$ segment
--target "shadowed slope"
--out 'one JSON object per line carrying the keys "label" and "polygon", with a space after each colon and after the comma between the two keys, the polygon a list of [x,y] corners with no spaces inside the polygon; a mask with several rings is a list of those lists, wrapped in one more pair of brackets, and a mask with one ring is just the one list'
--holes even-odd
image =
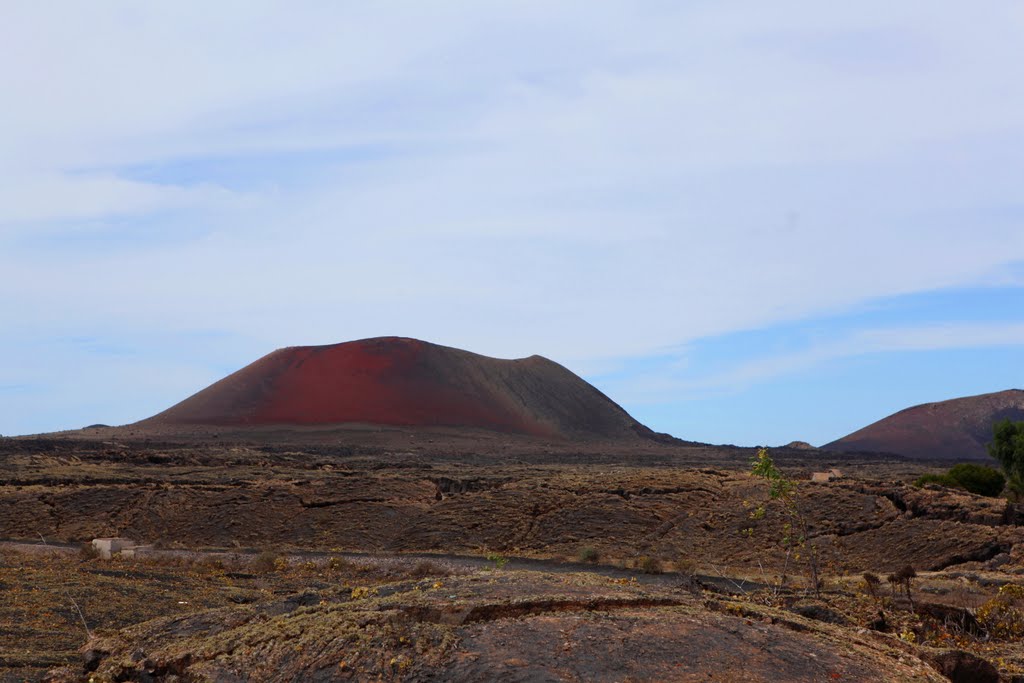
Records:
{"label": "shadowed slope", "polygon": [[284,348],[271,353],[140,425],[320,425],[358,423],[421,427],[444,426],[474,428],[544,437],[565,436],[620,438],[651,433],[595,388],[559,364],[539,356],[515,360],[502,360],[407,338],[384,337],[326,346]]}
{"label": "shadowed slope", "polygon": [[1024,420],[1024,391],[1013,389],[1000,392],[919,405],[903,410],[822,447],[827,450],[848,451],[888,452],[914,458],[955,459],[987,459],[986,444],[992,440],[992,424],[1003,419]]}

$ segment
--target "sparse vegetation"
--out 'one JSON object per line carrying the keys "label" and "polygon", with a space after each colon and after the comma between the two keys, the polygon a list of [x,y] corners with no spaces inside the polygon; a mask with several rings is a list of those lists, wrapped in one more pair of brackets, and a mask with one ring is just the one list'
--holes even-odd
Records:
{"label": "sparse vegetation", "polygon": [[979,607],[977,611],[978,622],[991,638],[1003,640],[1018,640],[1024,637],[1024,613],[1021,609],[1021,604],[1024,599],[1024,587],[1013,584],[1007,584],[1001,587],[997,595]]}
{"label": "sparse vegetation", "polygon": [[952,488],[959,488],[975,494],[990,497],[998,496],[1003,490],[1006,482],[1005,476],[995,468],[973,463],[960,463],[949,469],[946,473],[938,474],[927,474],[920,477],[914,482],[915,486],[920,487],[926,484],[936,484]]}
{"label": "sparse vegetation", "polygon": [[675,559],[674,565],[677,572],[686,577],[693,577],[697,572],[697,563],[689,556],[681,556]]}
{"label": "sparse vegetation", "polygon": [[421,560],[409,568],[407,573],[410,578],[422,578],[438,576],[448,576],[451,572],[445,568],[433,562],[426,560]]}
{"label": "sparse vegetation", "polygon": [[377,589],[365,586],[358,586],[351,589],[350,596],[352,600],[360,600],[377,594]]}
{"label": "sparse vegetation", "polygon": [[81,661],[79,649],[87,638],[86,627],[95,634],[107,634],[146,620],[169,615],[184,615],[205,609],[257,603],[278,595],[291,595],[306,590],[326,591],[340,588],[346,596],[353,585],[373,586],[401,578],[388,563],[379,563],[371,572],[357,571],[352,563],[337,563],[332,571],[327,560],[319,562],[318,572],[312,572],[308,563],[294,563],[283,570],[257,574],[252,571],[251,558],[244,555],[225,555],[223,559],[191,554],[152,554],[136,559],[116,557],[99,565],[82,557],[73,549],[26,553],[5,548],[0,562],[0,629],[0,680],[11,671],[4,666],[19,662],[28,666],[18,666],[16,680],[40,680],[42,670],[30,676],[28,672]]}
{"label": "sparse vegetation", "polygon": [[280,564],[283,560],[277,552],[270,550],[263,550],[253,558],[250,564],[252,571],[259,573],[270,573],[280,570]]}
{"label": "sparse vegetation", "polygon": [[[769,497],[780,503],[787,521],[783,525],[783,535],[781,540],[784,556],[782,575],[784,581],[790,561],[803,559],[807,568],[811,592],[820,598],[820,574],[817,550],[809,541],[809,521],[797,501],[797,484],[783,475],[770,456],[766,448],[761,448],[751,461],[751,474],[769,481]],[[759,507],[750,514],[751,520],[762,519],[765,515],[765,508]]]}
{"label": "sparse vegetation", "polygon": [[901,592],[905,595],[909,602],[912,610],[914,609],[914,604],[912,594],[912,580],[917,577],[916,570],[910,565],[906,565],[894,573],[890,573],[887,577],[887,581],[890,585],[892,592],[892,597],[895,598]]}
{"label": "sparse vegetation", "polygon": [[493,563],[492,570],[500,570],[509,562],[508,558],[498,553],[489,553],[485,556],[488,561]]}
{"label": "sparse vegetation", "polygon": [[961,484],[970,492],[989,497],[996,497],[1002,492],[1006,482],[1005,476],[995,468],[973,463],[963,463],[952,466],[948,474]]}
{"label": "sparse vegetation", "polygon": [[334,556],[329,559],[327,566],[332,571],[351,571],[355,569],[354,564],[350,561],[342,557]]}
{"label": "sparse vegetation", "polygon": [[895,574],[896,581],[902,588],[905,595],[910,603],[912,611],[914,609],[914,605],[912,593],[912,582],[917,576],[916,570],[910,565],[906,565],[899,570]]}
{"label": "sparse vegetation", "polygon": [[964,487],[947,473],[929,473],[919,477],[914,481],[913,485],[920,488],[928,484],[933,484],[950,488],[958,488],[963,489]]}
{"label": "sparse vegetation", "polygon": [[90,541],[82,542],[79,548],[79,557],[84,560],[89,561],[99,559],[99,551]]}
{"label": "sparse vegetation", "polygon": [[879,598],[879,589],[881,581],[877,574],[867,571],[862,574],[862,586],[864,590],[873,600],[877,601]]}
{"label": "sparse vegetation", "polygon": [[[844,467],[849,479],[836,486],[791,488],[751,476],[745,458],[698,469],[685,460],[676,468],[628,465],[614,470],[570,464],[539,468],[516,466],[502,472],[526,495],[538,494],[542,507],[511,505],[491,490],[467,492],[437,505],[421,478],[441,474],[473,479],[480,464],[383,467],[375,456],[343,459],[304,453],[301,468],[293,466],[294,455],[258,454],[282,475],[267,487],[287,491],[297,481],[308,500],[362,500],[368,488],[379,488],[395,507],[422,495],[423,507],[409,506],[418,517],[392,527],[380,523],[372,505],[351,502],[351,519],[322,513],[305,518],[317,535],[297,536],[276,521],[295,511],[266,497],[261,518],[247,519],[241,511],[250,505],[247,488],[238,492],[246,506],[207,505],[208,486],[246,455],[210,449],[210,467],[189,464],[177,470],[144,469],[145,476],[165,477],[175,495],[189,494],[178,519],[167,513],[155,529],[165,538],[165,550],[98,563],[80,560],[68,537],[61,538],[60,558],[10,559],[0,547],[0,623],[16,624],[17,630],[0,634],[0,654],[31,648],[40,668],[80,660],[79,650],[86,636],[75,603],[98,638],[106,638],[124,626],[159,615],[181,616],[223,606],[242,616],[271,600],[295,607],[304,631],[252,624],[264,644],[286,636],[285,648],[307,647],[297,662],[338,634],[322,627],[326,618],[348,638],[336,651],[341,676],[414,677],[425,659],[417,644],[441,654],[434,637],[417,640],[408,629],[459,629],[435,623],[437,615],[479,604],[481,617],[505,619],[526,599],[588,606],[622,587],[626,597],[666,596],[694,619],[714,601],[759,627],[795,605],[817,605],[797,615],[830,624],[831,637],[858,639],[868,627],[872,641],[907,654],[915,651],[897,640],[914,640],[916,645],[968,651],[995,662],[1006,676],[1024,672],[1024,652],[1015,638],[1024,628],[1024,603],[999,584],[1020,579],[1019,538],[1013,525],[961,524],[967,517],[999,520],[1003,502],[928,490],[908,493],[900,482],[916,476],[914,463],[869,463]],[[120,456],[99,463],[54,464],[48,471],[21,468],[44,483],[8,490],[7,519],[16,522],[34,500],[50,501],[63,530],[76,511],[43,476],[61,483],[79,477],[132,482]],[[820,602],[803,596],[810,541],[802,523],[787,514],[782,500],[769,498],[773,488],[781,497],[792,496],[810,524],[821,559]],[[511,571],[503,552],[561,563],[554,571]],[[898,568],[906,562],[916,567],[950,567],[911,579],[909,597]],[[242,521],[221,543],[204,533],[234,518]],[[786,454],[787,476],[822,465]],[[205,633],[174,647],[199,653],[208,641]],[[103,487],[87,508],[103,511],[110,491]],[[351,470],[337,481],[308,465]],[[263,570],[255,571],[251,548],[266,548]],[[125,533],[144,542],[155,536],[149,529]],[[543,524],[527,525],[547,509],[573,512],[543,516]],[[206,516],[193,526],[185,516],[197,508]],[[647,572],[679,571],[683,578],[647,576]],[[554,590],[534,592],[540,573]],[[107,524],[99,513],[75,523]],[[604,563],[607,567],[572,566],[567,560]],[[249,667],[260,660],[248,653],[236,659]],[[883,582],[892,570],[894,600]],[[25,529],[40,522],[25,513]],[[153,504],[169,505],[158,490]],[[246,470],[246,481],[266,468]],[[481,602],[477,592],[498,591]],[[700,569],[699,583],[684,580]],[[678,608],[657,608],[658,618]],[[990,562],[994,542],[1001,556]]]}
{"label": "sparse vegetation", "polygon": [[640,556],[636,562],[636,569],[645,574],[660,574],[662,571],[662,564],[660,560],[651,556]]}

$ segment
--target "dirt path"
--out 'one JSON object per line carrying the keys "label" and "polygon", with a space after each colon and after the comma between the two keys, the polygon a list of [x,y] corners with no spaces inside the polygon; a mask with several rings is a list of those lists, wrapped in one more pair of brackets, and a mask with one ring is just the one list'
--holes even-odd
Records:
{"label": "dirt path", "polygon": [[[437,563],[454,572],[478,571],[496,567],[496,562],[480,556],[453,554],[427,553],[291,551],[282,553],[282,557],[294,562],[325,560],[335,557],[364,564],[383,566],[425,561]],[[633,580],[640,584],[667,587],[677,587],[688,584],[688,580],[675,571],[653,574],[610,565],[564,561],[560,560],[502,556],[505,561],[501,569],[557,573],[587,572],[615,579]],[[227,562],[249,561],[260,553],[255,550],[226,550],[159,549],[147,551],[147,557],[219,560]],[[752,592],[768,586],[757,582],[719,575],[696,574],[692,577],[702,586],[723,592],[735,594]],[[80,552],[80,544],[52,543],[0,540],[0,548],[27,553],[58,553],[72,555]]]}

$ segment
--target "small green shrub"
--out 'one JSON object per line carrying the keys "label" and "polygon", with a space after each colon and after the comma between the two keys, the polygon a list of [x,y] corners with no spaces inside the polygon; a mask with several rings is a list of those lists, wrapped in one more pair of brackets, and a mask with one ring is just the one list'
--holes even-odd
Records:
{"label": "small green shrub", "polygon": [[1000,495],[1006,483],[1006,479],[1004,475],[994,468],[972,463],[962,463],[953,466],[948,472],[949,476],[961,484],[964,488],[973,493],[984,496],[993,497]]}
{"label": "small green shrub", "polygon": [[1018,640],[1024,637],[1024,613],[1020,608],[1020,604],[1024,595],[1024,589],[1017,585],[1007,584],[1001,587],[997,596],[989,600],[977,609],[977,618],[979,623],[992,638],[1002,640]]}
{"label": "small green shrub", "polygon": [[944,474],[927,474],[920,477],[914,482],[915,486],[920,487],[926,484],[937,484],[943,486],[962,489],[975,494],[990,497],[998,496],[1002,491],[1006,482],[1004,475],[996,469],[982,465],[971,463],[961,463],[954,466]]}
{"label": "small green shrub", "polygon": [[500,570],[509,562],[508,558],[497,553],[489,553],[486,557],[487,560],[494,563],[493,570]]}
{"label": "small green shrub", "polygon": [[921,487],[927,484],[935,484],[951,488],[956,488],[963,489],[964,487],[957,481],[947,473],[939,474],[930,473],[921,476],[914,482],[914,486]]}
{"label": "small green shrub", "polygon": [[596,563],[600,557],[598,551],[591,547],[584,547],[579,551],[578,558],[579,562],[586,563]]}

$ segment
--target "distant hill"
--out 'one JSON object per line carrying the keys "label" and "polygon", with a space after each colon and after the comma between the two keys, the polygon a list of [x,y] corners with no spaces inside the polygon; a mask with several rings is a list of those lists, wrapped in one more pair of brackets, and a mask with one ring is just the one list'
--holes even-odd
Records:
{"label": "distant hill", "polygon": [[538,355],[516,360],[502,360],[408,338],[384,337],[324,346],[288,347],[273,352],[155,416],[136,424],[140,427],[201,425],[246,426],[371,424],[416,427],[462,427],[543,437],[618,438],[659,438],[593,386],[559,364]]}
{"label": "distant hill", "polygon": [[893,453],[913,458],[930,459],[987,459],[986,444],[991,441],[993,424],[1003,419],[1024,420],[1024,391],[1013,389],[999,392],[924,404],[905,409],[837,440],[822,446],[825,450],[850,452],[859,451]]}

